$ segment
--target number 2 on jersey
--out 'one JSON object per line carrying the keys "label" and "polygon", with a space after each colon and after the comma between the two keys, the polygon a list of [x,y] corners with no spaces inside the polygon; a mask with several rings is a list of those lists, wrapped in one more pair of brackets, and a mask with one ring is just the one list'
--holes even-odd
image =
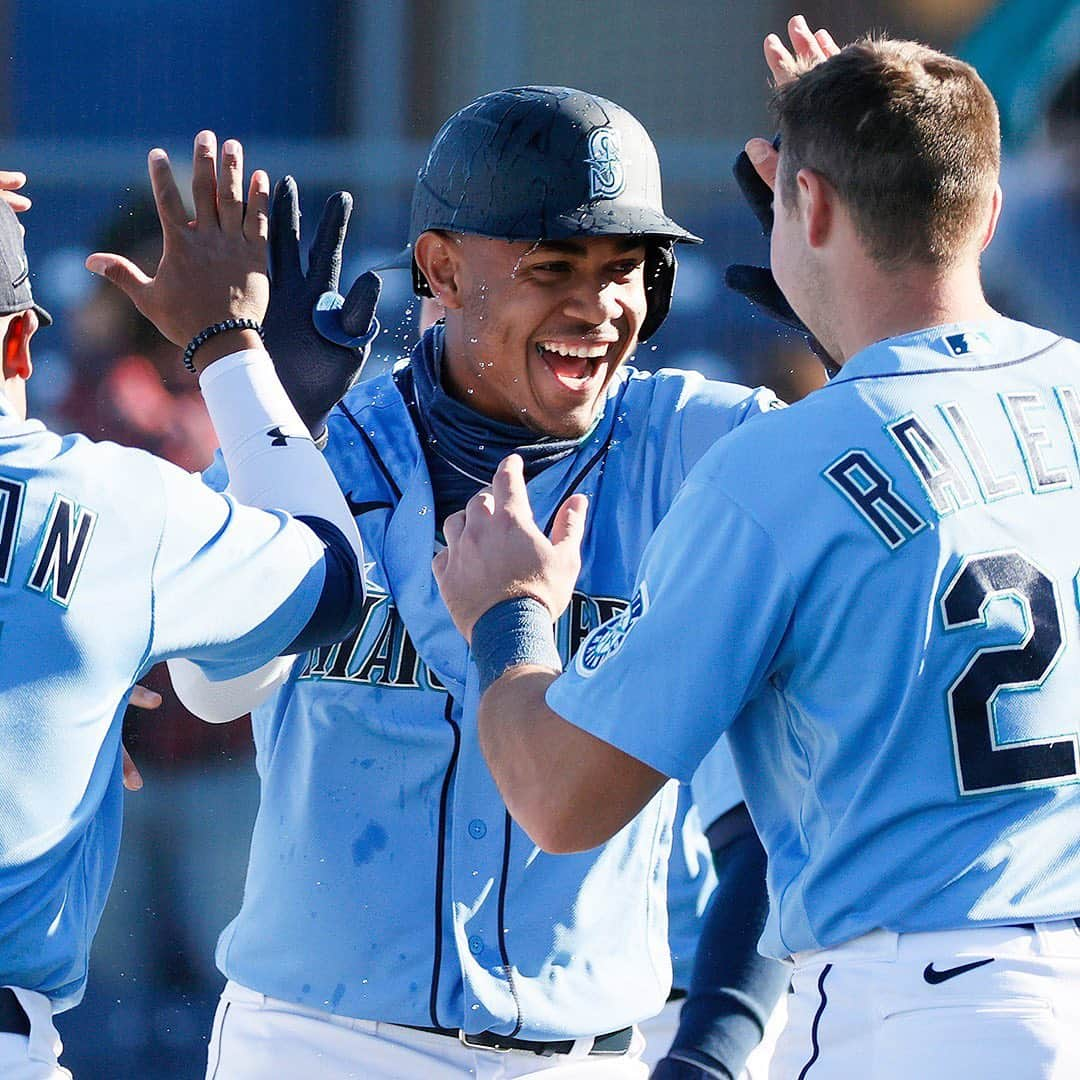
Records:
{"label": "number 2 on jersey", "polygon": [[998,746],[994,731],[994,705],[1000,692],[1038,689],[1050,673],[1063,652],[1065,638],[1055,583],[1026,557],[1015,551],[1002,551],[967,558],[940,600],[946,630],[988,624],[988,608],[995,599],[1010,597],[1022,607],[1027,629],[1023,640],[1016,645],[985,647],[977,650],[947,693],[959,786],[962,796],[1065,782],[1079,778],[1076,734]]}

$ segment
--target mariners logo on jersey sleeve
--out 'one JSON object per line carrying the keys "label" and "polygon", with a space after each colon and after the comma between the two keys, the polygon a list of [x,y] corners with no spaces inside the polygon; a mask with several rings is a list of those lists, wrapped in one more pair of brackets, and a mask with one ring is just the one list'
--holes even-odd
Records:
{"label": "mariners logo on jersey sleeve", "polygon": [[647,585],[643,580],[626,609],[595,630],[586,640],[575,656],[575,666],[581,677],[590,677],[611,656],[618,652],[634,624],[642,617],[649,607],[649,599]]}

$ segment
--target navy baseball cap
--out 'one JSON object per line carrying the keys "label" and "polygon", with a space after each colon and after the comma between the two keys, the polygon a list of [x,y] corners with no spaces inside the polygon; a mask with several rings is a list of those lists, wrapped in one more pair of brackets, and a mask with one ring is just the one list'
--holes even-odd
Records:
{"label": "navy baseball cap", "polygon": [[23,231],[14,212],[6,202],[0,199],[0,316],[6,316],[33,309],[42,325],[49,325],[54,321],[48,312],[34,301],[29,278],[29,268],[23,241]]}

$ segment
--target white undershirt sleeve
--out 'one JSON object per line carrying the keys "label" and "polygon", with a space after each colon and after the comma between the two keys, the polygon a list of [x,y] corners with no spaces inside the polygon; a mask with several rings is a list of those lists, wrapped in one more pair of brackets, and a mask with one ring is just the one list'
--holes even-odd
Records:
{"label": "white undershirt sleeve", "polygon": [[[356,525],[334,476],[279,382],[269,355],[264,350],[244,350],[219,359],[201,372],[200,387],[216,432],[230,480],[228,491],[240,502],[263,509],[278,508],[293,514],[322,518],[339,528],[362,564],[362,548]],[[169,660],[168,665],[176,695],[191,712],[210,722],[226,722],[250,712],[286,680],[296,657],[279,657],[254,672],[235,679],[212,683],[197,665],[182,659]]]}

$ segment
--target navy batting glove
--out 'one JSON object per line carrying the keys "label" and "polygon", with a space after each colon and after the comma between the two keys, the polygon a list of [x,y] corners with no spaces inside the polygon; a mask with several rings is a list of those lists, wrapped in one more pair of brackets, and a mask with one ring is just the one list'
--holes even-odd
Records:
{"label": "navy batting glove", "polygon": [[659,1061],[651,1075],[651,1080],[733,1080],[732,1075],[727,1068],[703,1055],[700,1061],[685,1058],[669,1056]]}
{"label": "navy batting glove", "polygon": [[275,186],[269,222],[270,301],[264,322],[265,342],[283,387],[315,440],[324,434],[328,415],[359,376],[379,327],[375,314],[381,286],[379,277],[370,271],[358,278],[344,298],[338,290],[344,242],[353,201],[348,192],[337,192],[327,200],[310,252],[308,271],[303,271],[300,252],[300,215],[297,185],[288,175]]}
{"label": "navy batting glove", "polygon": [[[728,287],[742,296],[761,312],[802,335],[811,349],[821,360],[831,375],[839,368],[824,348],[794,311],[779,287],[770,267],[737,264],[726,267],[725,282]],[[771,235],[774,219],[773,192],[761,178],[745,151],[741,151],[735,162],[733,173],[745,200],[767,236]],[[774,147],[779,147],[778,135],[774,141]]]}

